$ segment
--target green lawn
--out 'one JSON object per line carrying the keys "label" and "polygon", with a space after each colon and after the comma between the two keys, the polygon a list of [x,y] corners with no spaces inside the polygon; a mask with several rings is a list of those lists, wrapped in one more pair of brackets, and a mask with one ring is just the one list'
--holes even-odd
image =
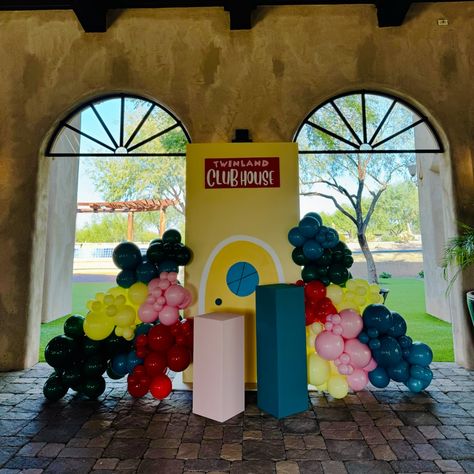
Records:
{"label": "green lawn", "polygon": [[406,320],[408,328],[407,334],[415,340],[423,342],[427,344],[432,348],[434,355],[434,361],[454,361],[453,344],[451,324],[442,321],[426,313],[425,308],[424,283],[422,279],[408,278],[393,278],[389,279],[380,279],[380,286],[390,290],[386,303],[387,307],[391,310],[400,313]]}
{"label": "green lawn", "polygon": [[[412,338],[426,343],[433,349],[435,361],[454,361],[451,325],[429,315],[424,311],[424,280],[405,278],[396,279],[381,280],[381,286],[390,290],[386,303],[391,310],[399,312],[407,321],[408,333]],[[113,281],[109,283],[73,283],[73,313],[86,314],[86,301],[94,297],[95,293],[106,290],[114,286]],[[42,325],[41,332],[40,360],[44,362],[44,347],[51,338],[63,332],[64,317],[50,323]]]}

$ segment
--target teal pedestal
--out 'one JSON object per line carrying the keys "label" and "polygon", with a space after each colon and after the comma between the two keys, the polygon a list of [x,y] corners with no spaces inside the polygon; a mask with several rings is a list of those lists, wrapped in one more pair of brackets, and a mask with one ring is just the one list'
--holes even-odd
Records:
{"label": "teal pedestal", "polygon": [[293,285],[275,284],[271,285],[258,286],[256,292],[257,369],[258,408],[277,418],[281,418],[308,410],[308,399],[306,357],[306,343],[304,297],[304,288]]}

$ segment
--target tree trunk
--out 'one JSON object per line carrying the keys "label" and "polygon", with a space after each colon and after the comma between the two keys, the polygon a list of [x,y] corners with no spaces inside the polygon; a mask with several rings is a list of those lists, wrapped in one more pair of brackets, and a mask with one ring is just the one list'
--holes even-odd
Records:
{"label": "tree trunk", "polygon": [[370,283],[378,283],[378,278],[377,271],[373,256],[368,245],[367,239],[365,233],[358,233],[357,238],[358,236],[358,242],[366,260],[368,275],[368,279]]}

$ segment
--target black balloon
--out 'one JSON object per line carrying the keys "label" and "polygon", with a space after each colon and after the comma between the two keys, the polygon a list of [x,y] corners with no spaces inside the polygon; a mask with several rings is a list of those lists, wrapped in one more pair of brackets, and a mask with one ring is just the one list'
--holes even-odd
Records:
{"label": "black balloon", "polygon": [[107,362],[99,355],[92,355],[85,360],[82,366],[82,372],[86,378],[95,378],[102,375],[106,371],[107,367]]}
{"label": "black balloon", "polygon": [[164,248],[164,242],[160,241],[150,245],[148,249],[146,254],[147,258],[148,261],[154,263],[154,264],[158,264],[166,258],[166,254]]}
{"label": "black balloon", "polygon": [[78,387],[81,383],[82,377],[81,371],[79,367],[72,367],[65,370],[61,378],[64,385],[76,391],[77,391]]}
{"label": "black balloon", "polygon": [[163,234],[162,238],[163,242],[178,243],[182,242],[181,241],[181,235],[178,230],[172,229],[166,230]]}
{"label": "black balloon", "polygon": [[121,287],[126,289],[131,287],[137,280],[136,274],[135,270],[133,270],[125,269],[118,273],[116,280],[117,285]]}
{"label": "black balloon", "polygon": [[85,318],[82,316],[73,314],[65,321],[64,326],[64,334],[69,337],[74,338],[80,338],[84,335],[84,331],[83,327]]}
{"label": "black balloon", "polygon": [[106,384],[104,378],[100,376],[95,378],[85,379],[79,387],[79,392],[89,398],[94,399],[98,398],[105,390]]}
{"label": "black balloon", "polygon": [[102,349],[102,341],[97,341],[93,340],[86,336],[85,336],[82,341],[82,347],[81,345],[83,355],[86,357],[93,355],[100,354]]}
{"label": "black balloon", "polygon": [[130,352],[132,347],[132,343],[126,340],[122,337],[116,335],[113,331],[107,338],[102,341],[102,346],[104,354],[108,359],[112,358],[116,355],[122,353],[126,353]]}
{"label": "black balloon", "polygon": [[141,252],[138,246],[132,242],[123,242],[118,244],[113,251],[112,258],[115,265],[119,268],[123,270],[134,270],[142,260]]}
{"label": "black balloon", "polygon": [[50,340],[45,349],[45,359],[48,364],[55,368],[67,368],[72,366],[77,357],[78,349],[78,345],[76,341],[68,336],[61,335],[55,337],[51,340]]}
{"label": "black balloon", "polygon": [[57,374],[53,374],[48,378],[43,387],[43,393],[46,398],[51,401],[56,401],[60,399],[67,393],[68,387],[64,385],[61,379]]}

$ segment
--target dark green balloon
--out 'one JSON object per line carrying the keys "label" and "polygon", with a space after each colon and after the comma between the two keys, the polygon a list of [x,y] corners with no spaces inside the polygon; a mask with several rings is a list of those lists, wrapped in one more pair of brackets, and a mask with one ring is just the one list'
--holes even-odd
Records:
{"label": "dark green balloon", "polygon": [[44,353],[46,362],[54,368],[67,368],[72,366],[78,357],[78,345],[76,341],[68,336],[61,335],[53,338],[47,345]]}
{"label": "dark green balloon", "polygon": [[334,283],[338,285],[342,285],[343,284],[347,281],[349,277],[349,273],[345,266],[341,264],[334,264],[329,267],[328,278]]}
{"label": "dark green balloon", "polygon": [[113,251],[112,258],[115,265],[119,268],[123,270],[134,270],[142,261],[142,257],[141,252],[139,248],[135,243],[131,242],[123,242],[118,244]]}
{"label": "dark green balloon", "polygon": [[83,327],[85,318],[80,315],[73,314],[65,321],[64,326],[64,334],[69,337],[74,338],[80,338],[84,335],[84,331]]}
{"label": "dark green balloon", "polygon": [[339,250],[336,250],[332,252],[332,263],[342,263],[344,260],[344,256],[345,258],[343,251]]}
{"label": "dark green balloon", "polygon": [[343,263],[346,268],[350,268],[354,262],[354,260],[352,256],[344,256],[343,261]]}
{"label": "dark green balloon", "polygon": [[173,243],[180,243],[181,241],[181,235],[178,230],[172,229],[168,229],[170,230],[165,231],[162,237],[163,242],[168,243],[166,242]]}
{"label": "dark green balloon", "polygon": [[158,271],[156,267],[153,263],[149,262],[143,262],[136,268],[136,274],[137,280],[143,283],[147,284],[154,278],[158,277]]}
{"label": "dark green balloon", "polygon": [[82,341],[82,346],[81,344],[82,352],[82,353],[84,357],[88,357],[92,355],[100,354],[102,349],[102,342],[104,341],[96,341],[91,339],[86,336],[85,336]]}
{"label": "dark green balloon", "polygon": [[102,376],[94,378],[86,379],[80,384],[78,392],[91,399],[95,399],[99,397],[104,391],[106,387],[106,383],[104,378]]}
{"label": "dark green balloon", "polygon": [[292,259],[295,264],[301,266],[307,265],[310,262],[304,254],[302,247],[295,247],[292,252]]}
{"label": "dark green balloon", "polygon": [[190,261],[192,257],[192,255],[191,250],[187,247],[183,245],[176,253],[176,255],[175,259],[177,264],[181,266],[187,265]]}
{"label": "dark green balloon", "polygon": [[51,401],[56,401],[62,398],[68,392],[68,387],[64,385],[61,379],[57,374],[53,374],[48,378],[43,387],[43,393],[46,398]]}
{"label": "dark green balloon", "polygon": [[102,347],[105,358],[110,359],[116,355],[122,353],[127,353],[131,351],[132,347],[132,343],[126,340],[122,337],[116,335],[113,331],[107,338],[102,341]]}
{"label": "dark green balloon", "polygon": [[64,385],[76,391],[81,382],[82,378],[81,369],[78,367],[73,367],[66,369],[64,373],[61,378]]}
{"label": "dark green balloon", "polygon": [[316,273],[317,279],[319,279],[323,277],[327,277],[327,276],[329,272],[329,267],[327,266],[316,266]]}
{"label": "dark green balloon", "polygon": [[123,270],[117,275],[116,280],[117,285],[123,288],[130,288],[137,280],[135,270]]}
{"label": "dark green balloon", "polygon": [[166,254],[164,250],[164,244],[162,241],[158,241],[160,242],[153,243],[150,245],[146,253],[147,261],[156,264],[158,264],[166,258]]}
{"label": "dark green balloon", "polygon": [[319,280],[326,286],[329,286],[331,282],[329,278],[325,277],[321,277]]}
{"label": "dark green balloon", "polygon": [[149,245],[151,246],[153,244],[157,243],[162,242],[162,239],[160,238],[155,238],[157,239],[153,239],[150,243]]}
{"label": "dark green balloon", "polygon": [[332,250],[328,249],[324,249],[324,253],[323,254],[320,258],[315,261],[316,265],[321,266],[327,266],[331,264],[332,260]]}
{"label": "dark green balloon", "polygon": [[163,249],[165,253],[165,261],[168,260],[175,260],[176,255],[180,249],[179,244],[180,243],[165,242],[163,246]]}
{"label": "dark green balloon", "polygon": [[305,265],[301,272],[301,275],[304,282],[308,282],[313,281],[318,279],[317,276],[317,267],[313,265]]}
{"label": "dark green balloon", "polygon": [[106,372],[109,378],[116,380],[123,378],[126,375],[121,375],[116,373],[109,364]]}
{"label": "dark green balloon", "polygon": [[82,371],[86,379],[87,378],[95,378],[102,375],[106,371],[107,367],[107,363],[101,355],[94,355],[87,358],[84,362],[82,366]]}

